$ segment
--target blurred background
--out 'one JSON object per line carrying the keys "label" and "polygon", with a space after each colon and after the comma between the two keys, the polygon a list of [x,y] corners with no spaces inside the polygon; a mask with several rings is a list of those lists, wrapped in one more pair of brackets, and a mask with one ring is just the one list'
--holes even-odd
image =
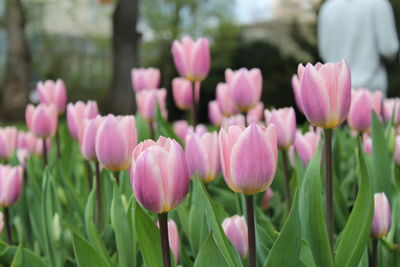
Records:
{"label": "blurred background", "polygon": [[[180,119],[182,115],[173,104],[171,91],[171,79],[177,76],[170,52],[172,41],[186,34],[194,37],[205,36],[210,40],[212,56],[212,67],[209,75],[202,85],[200,113],[201,121],[207,122],[207,102],[215,97],[216,84],[224,80],[225,68],[257,67],[262,70],[264,81],[263,100],[267,107],[273,106],[278,107],[294,105],[290,79],[297,69],[298,62],[319,62],[317,45],[316,26],[318,12],[323,1],[318,0],[134,0],[0,0],[0,116],[2,121],[23,119],[28,96],[34,89],[39,80],[62,78],[66,82],[69,101],[93,99],[98,101],[103,112],[132,113],[136,110],[130,78],[130,69],[139,66],[152,66],[162,69],[162,86],[168,89],[168,107],[170,120]],[[400,69],[398,59],[384,61],[390,77],[388,96],[400,96]],[[400,29],[400,0],[391,0],[396,19],[397,29]]]}

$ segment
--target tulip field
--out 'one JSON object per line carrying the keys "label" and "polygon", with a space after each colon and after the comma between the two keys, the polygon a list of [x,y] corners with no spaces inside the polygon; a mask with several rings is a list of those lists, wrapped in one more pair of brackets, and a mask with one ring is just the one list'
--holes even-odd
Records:
{"label": "tulip field", "polygon": [[[367,89],[352,89],[350,70],[345,60],[335,63],[300,64],[292,79],[293,94],[297,107],[273,108],[274,103],[261,103],[263,78],[260,69],[225,70],[225,80],[216,86],[214,102],[202,103],[201,84],[209,72],[211,60],[208,41],[204,38],[195,40],[185,37],[172,43],[172,55],[179,76],[171,82],[171,88],[159,88],[161,70],[153,68],[132,69],[132,97],[136,98],[137,112],[131,115],[103,114],[95,101],[68,103],[68,87],[62,80],[39,82],[37,87],[40,103],[27,105],[24,124],[0,127],[0,232],[0,266],[59,267],[63,266],[102,267],[159,267],[163,266],[206,267],[277,267],[282,266],[329,267],[400,266],[400,110],[400,99],[385,99],[381,92],[372,92]],[[168,121],[167,94],[172,94],[175,104],[190,119],[172,122]],[[208,104],[210,124],[198,124],[198,106]],[[305,117],[305,123],[296,123],[296,118]]]}

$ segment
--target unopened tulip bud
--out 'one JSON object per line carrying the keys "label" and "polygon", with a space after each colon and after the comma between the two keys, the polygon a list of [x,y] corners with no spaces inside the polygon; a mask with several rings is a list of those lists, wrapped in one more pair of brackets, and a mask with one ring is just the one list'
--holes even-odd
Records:
{"label": "unopened tulip bud", "polygon": [[262,102],[258,102],[255,107],[249,110],[247,114],[247,121],[248,125],[249,125],[254,122],[254,123],[258,123],[263,120],[264,116],[264,105]]}
{"label": "unopened tulip bud", "polygon": [[222,227],[227,237],[231,242],[238,252],[242,259],[246,258],[248,255],[248,230],[246,222],[244,217],[236,215],[229,218],[224,219],[223,224],[222,222]]}
{"label": "unopened tulip bud", "polygon": [[80,149],[82,156],[87,160],[97,161],[96,148],[96,137],[98,129],[102,121],[102,117],[98,116],[96,118],[90,119],[86,119],[83,123],[81,127],[80,135],[79,137]]}
{"label": "unopened tulip bud", "polygon": [[60,79],[59,78],[56,82],[49,80],[45,81],[44,83],[40,81],[37,86],[37,90],[40,102],[41,103],[48,105],[54,105],[56,108],[58,113],[60,114],[64,112],[67,100],[67,95],[65,86],[64,82]]}
{"label": "unopened tulip bud", "polygon": [[220,110],[217,101],[213,100],[215,101],[210,101],[208,105],[208,113],[209,119],[211,123],[217,126],[221,126],[223,118],[223,115]]}
{"label": "unopened tulip bud", "polygon": [[222,128],[228,129],[229,127],[234,125],[238,126],[245,127],[245,118],[242,114],[238,114],[230,117],[224,117],[222,121]]}
{"label": "unopened tulip bud", "polygon": [[274,194],[271,188],[269,188],[264,192],[263,197],[261,207],[263,210],[267,210],[270,206],[270,200]]}
{"label": "unopened tulip bud", "polygon": [[388,123],[393,115],[393,123],[394,125],[398,125],[400,122],[400,98],[388,98],[390,99],[385,99],[383,102],[383,116],[385,121]]}
{"label": "unopened tulip bud", "polygon": [[158,69],[154,68],[133,68],[131,72],[131,74],[132,86],[135,92],[138,92],[147,89],[152,89],[157,88],[159,87],[160,77],[160,72]]}
{"label": "unopened tulip bud", "polygon": [[16,147],[17,141],[17,129],[14,127],[3,127],[5,128],[0,128],[0,159],[2,159],[6,160],[10,158],[14,152]]}
{"label": "unopened tulip bud", "polygon": [[311,159],[315,153],[318,147],[320,136],[319,134],[313,131],[311,131],[304,134],[304,135],[298,131],[295,138],[295,147],[300,159],[305,166]]}
{"label": "unopened tulip bud", "polygon": [[160,109],[161,114],[165,119],[167,116],[166,103],[166,99],[167,91],[163,88],[161,89],[150,89],[141,91],[136,93],[136,101],[139,113],[143,117],[145,121],[150,122],[155,121],[156,109],[157,104]]}
{"label": "unopened tulip bud", "polygon": [[13,167],[9,165],[0,165],[0,207],[8,207],[12,205],[18,201],[21,191],[22,187],[23,173],[23,169],[21,166]]}
{"label": "unopened tulip bud", "polygon": [[[182,110],[186,110],[191,108],[193,104],[193,87],[192,83],[188,80],[184,78],[174,78],[172,82],[172,88],[173,98],[177,107]],[[199,91],[198,89],[195,93],[195,101],[198,102],[199,98]]]}
{"label": "unopened tulip bud", "polygon": [[147,140],[139,144],[135,149],[132,156],[132,163],[130,172],[131,176],[131,183],[136,200],[145,208],[155,213],[165,213],[177,207],[184,199],[188,193],[189,183],[189,174],[184,152],[181,146],[174,140],[160,137],[156,143],[152,140]]}
{"label": "unopened tulip bud", "polygon": [[233,100],[233,99],[230,88],[229,88],[228,84],[224,83],[218,83],[216,90],[216,100],[218,104],[220,110],[224,116],[230,116],[235,114],[239,112],[238,111]]}
{"label": "unopened tulip bud", "polygon": [[185,120],[178,120],[180,121],[175,121],[173,124],[173,129],[176,135],[183,140],[184,140],[188,131],[190,127],[189,123]]}
{"label": "unopened tulip bud", "polygon": [[[168,230],[169,246],[173,253],[175,261],[178,262],[179,262],[180,250],[180,239],[179,234],[176,223],[172,220],[168,220]],[[159,227],[159,222],[157,222],[157,227]]]}
{"label": "unopened tulip bud", "polygon": [[302,114],[303,112],[303,111],[301,103],[300,86],[300,81],[298,76],[297,75],[293,75],[291,81],[293,91],[295,100],[298,109]]}
{"label": "unopened tulip bud", "polygon": [[275,110],[268,111],[268,110],[265,111],[266,125],[274,124],[278,135],[278,144],[279,148],[284,149],[288,149],[294,142],[296,134],[296,118],[294,110],[291,106],[290,108],[283,108]]}
{"label": "unopened tulip bud", "polygon": [[375,193],[374,196],[374,212],[372,224],[371,235],[372,238],[381,238],[385,236],[389,232],[391,224],[391,216],[390,205],[385,193]]}
{"label": "unopened tulip bud", "polygon": [[90,119],[94,118],[99,114],[98,109],[97,103],[94,101],[89,101],[85,104],[83,101],[79,101],[74,104],[70,103],[67,106],[67,122],[69,131],[71,136],[76,140],[78,140],[79,135],[82,124],[85,119]]}
{"label": "unopened tulip bud", "polygon": [[48,105],[40,104],[35,107],[28,103],[26,110],[25,117],[28,129],[38,138],[46,138],[54,136],[56,132],[58,125],[58,118],[57,111],[54,105]]}

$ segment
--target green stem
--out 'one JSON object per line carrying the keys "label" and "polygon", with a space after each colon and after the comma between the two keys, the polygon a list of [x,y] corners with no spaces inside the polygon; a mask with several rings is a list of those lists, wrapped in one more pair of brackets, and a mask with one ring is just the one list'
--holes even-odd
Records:
{"label": "green stem", "polygon": [[48,163],[47,152],[46,138],[43,138],[43,159],[45,167],[46,167]]}
{"label": "green stem", "polygon": [[57,154],[57,158],[60,159],[61,157],[61,141],[59,131],[59,126],[57,127],[56,136],[56,140]]}
{"label": "green stem", "polygon": [[192,124],[193,128],[195,128],[197,124],[197,108],[196,95],[197,89],[198,91],[200,87],[200,83],[201,82],[197,81],[193,83],[195,84],[194,85],[192,91]]}
{"label": "green stem", "polygon": [[93,181],[92,180],[92,175],[90,163],[88,160],[85,160],[85,164],[87,173],[88,182],[89,192],[92,186]]}
{"label": "green stem", "polygon": [[369,262],[369,266],[372,267],[377,267],[378,257],[377,248],[378,250],[378,239],[373,239],[372,242],[372,246],[370,258]]}
{"label": "green stem", "polygon": [[158,215],[159,219],[160,233],[162,252],[163,267],[171,267],[171,260],[169,243],[168,228],[168,213],[162,213]]}
{"label": "green stem", "polygon": [[154,125],[152,121],[151,120],[148,124],[150,131],[150,139],[155,140],[155,130]]}
{"label": "green stem", "polygon": [[7,241],[9,245],[12,245],[12,241],[11,228],[10,217],[9,213],[9,209],[10,208],[6,207],[4,209],[4,218],[6,229],[6,231]]}
{"label": "green stem", "polygon": [[102,227],[102,221],[103,217],[102,202],[101,185],[100,168],[98,160],[95,164],[96,183],[96,190],[97,208],[97,220],[99,228],[100,230]]}
{"label": "green stem", "polygon": [[248,235],[249,259],[250,267],[256,267],[256,246],[255,231],[254,214],[253,195],[247,195],[245,196],[246,202],[246,213],[247,217]]}
{"label": "green stem", "polygon": [[287,201],[288,211],[290,211],[291,205],[291,201],[290,182],[290,177],[288,163],[287,154],[287,150],[281,150],[282,157],[283,161],[283,164],[285,184],[286,193]]}
{"label": "green stem", "polygon": [[332,130],[330,129],[325,129],[325,149],[326,171],[326,200],[327,222],[327,227],[331,250],[333,250],[333,231],[334,227],[333,214],[333,193],[332,170]]}

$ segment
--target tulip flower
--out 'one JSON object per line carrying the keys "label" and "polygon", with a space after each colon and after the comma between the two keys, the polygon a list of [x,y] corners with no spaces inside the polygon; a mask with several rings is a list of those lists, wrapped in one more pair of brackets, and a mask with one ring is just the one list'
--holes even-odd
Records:
{"label": "tulip flower", "polygon": [[374,196],[374,212],[371,233],[371,237],[377,239],[384,237],[389,232],[391,224],[391,216],[390,205],[385,193],[375,193]]}
{"label": "tulip flower", "polygon": [[137,132],[135,124],[135,116],[126,116],[116,117],[110,113],[101,123],[98,127],[96,136],[95,147],[97,158],[104,167],[114,172],[124,170],[129,168],[131,161],[130,159],[132,152],[136,145],[137,141]]}
{"label": "tulip flower", "polygon": [[313,131],[311,131],[304,134],[297,132],[294,145],[297,152],[303,164],[306,165],[311,159],[314,155],[318,147],[318,144],[320,139],[320,135]]}
{"label": "tulip flower", "polygon": [[[362,139],[364,152],[368,154],[372,154],[373,150],[372,138],[366,133],[364,133]],[[399,146],[400,144],[400,139],[399,141]]]}
{"label": "tulip flower", "polygon": [[275,125],[278,137],[278,144],[279,148],[286,150],[293,144],[296,134],[296,118],[294,110],[291,106],[290,108],[283,108],[275,110],[274,109],[270,111],[266,110],[265,111],[266,125],[273,124]]}
{"label": "tulip flower", "polygon": [[358,132],[363,132],[370,131],[371,125],[371,121],[372,111],[374,111],[379,117],[381,112],[382,92],[378,91],[374,93],[371,92],[366,89],[359,89],[357,90],[353,90],[352,95],[352,100],[350,109],[347,120],[350,127]]}
{"label": "tulip flower", "polygon": [[227,237],[231,242],[238,252],[242,259],[246,258],[249,252],[248,239],[248,228],[244,217],[236,215],[232,217],[225,218],[222,224],[222,227]]}
{"label": "tulip flower", "polygon": [[17,129],[14,127],[3,127],[5,128],[0,128],[0,159],[7,160],[11,157],[15,149],[17,142]]}
{"label": "tulip flower", "polygon": [[301,103],[300,86],[300,81],[298,76],[297,75],[293,75],[291,80],[292,88],[294,95],[295,101],[298,109],[302,114],[303,112],[303,111]]}
{"label": "tulip flower", "polygon": [[152,89],[157,88],[159,87],[160,77],[160,72],[158,69],[154,68],[133,68],[131,72],[131,74],[132,86],[135,92],[138,92],[147,89]]}
{"label": "tulip flower", "polygon": [[[191,108],[193,104],[193,88],[192,83],[188,80],[184,78],[174,78],[172,82],[172,88],[173,96],[175,103],[178,108],[182,110],[186,110]],[[195,93],[195,101],[198,102],[199,100],[199,92],[200,94],[199,88],[197,89]]]}
{"label": "tulip flower", "polygon": [[136,100],[137,106],[141,116],[148,122],[152,122],[155,120],[156,110],[156,105],[158,104],[162,116],[165,118],[167,117],[166,104],[165,104],[167,92],[164,88],[162,89],[154,89],[144,90],[136,93]]}
{"label": "tulip flower", "polygon": [[239,112],[238,111],[235,106],[235,104],[233,101],[233,99],[230,88],[229,88],[228,84],[224,83],[218,83],[216,90],[216,100],[218,104],[220,112],[225,116],[230,116],[235,114]]}
{"label": "tulip flower", "polygon": [[97,161],[96,146],[96,137],[98,129],[102,121],[103,120],[101,116],[97,116],[97,117],[90,119],[85,119],[82,124],[80,128],[79,140],[81,153],[84,158],[89,161]]}
{"label": "tulip flower", "polygon": [[53,104],[56,108],[58,113],[60,114],[64,112],[66,104],[67,99],[67,95],[65,86],[64,82],[60,79],[59,78],[56,82],[49,80],[45,81],[44,83],[40,81],[37,85],[37,90],[40,102],[41,103],[48,105]]}
{"label": "tulip flower", "polygon": [[394,121],[393,122],[394,125],[399,125],[400,121],[400,98],[393,98],[389,99],[385,99],[383,102],[383,116],[385,121],[388,122],[389,122],[393,114]]}
{"label": "tulip flower", "polygon": [[217,126],[221,126],[223,118],[223,115],[220,110],[217,101],[213,100],[215,101],[210,101],[208,105],[208,113],[209,119],[211,123]]}
{"label": "tulip flower", "polygon": [[198,81],[204,80],[208,73],[210,68],[210,53],[208,40],[204,38],[200,38],[195,41],[189,37],[184,36],[181,41],[175,40],[172,45],[172,53],[174,62],[177,70],[180,76],[185,78],[193,82]]}
{"label": "tulip flower", "polygon": [[343,60],[342,62],[322,64],[314,66],[310,64],[307,64],[303,72],[301,70],[299,74],[300,80],[300,91],[302,107],[307,120],[314,125],[326,129],[334,128],[341,124],[347,117],[350,108],[351,100],[351,77],[350,70],[346,62]]}
{"label": "tulip flower", "polygon": [[176,135],[180,138],[184,140],[188,131],[190,127],[189,123],[185,120],[178,120],[180,121],[175,121],[173,124],[173,129]]}
{"label": "tulip flower", "polygon": [[25,149],[17,149],[16,153],[19,164],[20,165],[24,168],[26,168],[27,159],[28,159],[30,154],[29,150]]}
{"label": "tulip flower", "polygon": [[58,120],[57,111],[54,105],[48,105],[40,104],[35,107],[28,103],[26,110],[25,117],[28,129],[37,137],[42,138],[46,138],[54,136],[57,129],[58,124]]}
{"label": "tulip flower", "polygon": [[245,127],[246,125],[245,118],[242,114],[238,114],[230,117],[224,117],[222,121],[222,128],[228,129],[231,126],[235,125]]}
{"label": "tulip flower", "polygon": [[0,165],[0,207],[10,207],[18,201],[21,192],[22,186],[22,180],[23,170],[21,166],[15,167],[8,165]]}
{"label": "tulip flower", "polygon": [[79,101],[74,104],[70,103],[67,106],[67,122],[70,134],[74,140],[78,140],[79,135],[82,124],[85,119],[90,119],[94,118],[99,114],[98,110],[97,101],[89,101],[85,104],[83,101]]}
{"label": "tulip flower", "polygon": [[263,195],[261,207],[263,210],[267,210],[270,206],[269,203],[270,205],[270,200],[274,194],[271,188],[268,188],[264,193]]}
{"label": "tulip flower", "polygon": [[258,102],[254,108],[250,109],[247,113],[247,124],[249,125],[254,122],[255,123],[257,123],[264,119],[264,105],[262,102]]}
{"label": "tulip flower", "polygon": [[202,134],[194,133],[190,134],[186,137],[186,141],[185,154],[187,162],[189,168],[189,172],[191,177],[199,177],[204,183],[208,183],[212,181],[216,178],[219,173],[220,169],[220,163],[218,141],[218,134],[215,132],[210,133],[209,132]]}
{"label": "tulip flower", "polygon": [[241,112],[246,112],[251,109],[255,107],[260,100],[262,92],[262,78],[261,71],[256,68],[250,70],[243,68],[233,72],[230,68],[225,71],[225,78],[228,85],[231,91],[232,98],[236,108]]}
{"label": "tulip flower", "polygon": [[[179,234],[176,223],[172,219],[168,220],[168,229],[169,245],[172,251],[176,262],[179,262],[180,250],[180,239]],[[159,222],[157,222],[157,227],[159,227]]]}

